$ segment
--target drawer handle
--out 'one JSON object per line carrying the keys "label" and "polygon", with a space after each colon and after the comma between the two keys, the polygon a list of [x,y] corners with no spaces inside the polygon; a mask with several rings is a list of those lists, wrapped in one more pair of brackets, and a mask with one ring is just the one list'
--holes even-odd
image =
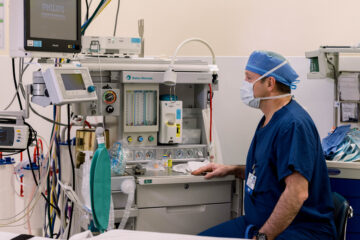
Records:
{"label": "drawer handle", "polygon": [[335,176],[340,174],[341,172],[341,170],[336,168],[328,168],[328,175]]}
{"label": "drawer handle", "polygon": [[205,212],[206,210],[206,206],[204,205],[198,205],[194,206],[184,206],[168,207],[166,208],[166,212],[169,214],[179,214],[184,213]]}

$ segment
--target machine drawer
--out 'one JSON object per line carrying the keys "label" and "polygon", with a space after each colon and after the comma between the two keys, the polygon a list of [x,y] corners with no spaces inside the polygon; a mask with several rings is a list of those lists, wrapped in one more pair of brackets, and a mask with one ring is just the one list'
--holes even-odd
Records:
{"label": "machine drawer", "polygon": [[225,204],[214,204],[190,206],[168,207],[157,208],[139,209],[139,214],[136,223],[136,230],[172,233],[193,234],[197,234],[211,227],[231,219],[230,218],[230,210],[231,206],[229,202]]}
{"label": "machine drawer", "polygon": [[141,185],[137,185],[137,201],[136,201],[138,208],[161,207],[176,206],[196,205],[218,203],[226,203],[231,202],[231,191],[232,181],[223,181],[221,182],[213,182],[170,184],[159,184]]}

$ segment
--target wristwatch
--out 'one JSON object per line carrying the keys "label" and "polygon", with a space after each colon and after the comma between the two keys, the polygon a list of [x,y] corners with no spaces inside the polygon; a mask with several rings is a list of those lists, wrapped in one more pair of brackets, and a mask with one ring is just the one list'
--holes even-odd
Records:
{"label": "wristwatch", "polygon": [[265,233],[261,233],[259,231],[256,235],[256,240],[268,240],[267,235]]}

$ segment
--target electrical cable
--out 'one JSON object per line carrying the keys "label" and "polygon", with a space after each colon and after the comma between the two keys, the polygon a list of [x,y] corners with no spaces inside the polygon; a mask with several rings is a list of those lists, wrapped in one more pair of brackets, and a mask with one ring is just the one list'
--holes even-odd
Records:
{"label": "electrical cable", "polygon": [[[53,155],[52,167],[53,169],[53,174],[51,177],[51,188],[50,192],[51,202],[52,202],[57,206],[59,206],[58,201],[61,189],[60,190],[60,186],[57,182],[57,176],[58,178],[57,170],[59,170],[59,175],[61,169],[56,169],[58,162],[59,164],[60,158],[60,147],[58,143],[59,137],[60,128],[57,124],[54,129],[55,133],[55,149]],[[51,211],[50,210],[51,215],[48,215],[52,218],[50,222],[49,227],[52,237],[54,237],[55,233],[54,234],[54,230],[56,219],[57,214],[50,209]],[[54,115],[54,120],[60,122],[61,111],[61,107],[53,107],[58,109],[57,111],[59,112],[58,116]],[[58,192],[56,192],[56,185],[58,188]],[[55,235],[60,235],[58,231],[58,234]],[[58,216],[61,218],[61,215]],[[60,227],[59,230],[60,232]]]}
{"label": "electrical cable", "polygon": [[[10,102],[4,109],[5,110],[7,110],[13,103],[17,95],[21,85],[22,85],[22,77],[25,71],[28,69],[29,65],[27,65],[24,69],[22,68],[23,67],[19,68],[19,83],[16,88],[16,91]],[[24,60],[22,57],[19,62],[21,66],[23,66],[24,62]],[[32,63],[33,59],[32,57],[29,63]],[[21,70],[23,71],[20,71]],[[14,76],[14,73],[13,74]]]}
{"label": "electrical cable", "polygon": [[[29,148],[27,148],[27,152],[29,160],[29,166],[31,170],[34,181],[37,187],[39,185],[37,180],[35,174],[31,161],[31,157],[30,153]],[[44,193],[41,193],[42,197],[46,200],[46,202],[54,208],[59,214],[60,215],[61,210],[56,206],[49,202]]]}
{"label": "electrical cable", "polygon": [[[23,75],[30,65],[31,63],[32,65],[32,63],[34,59],[35,58],[31,58],[29,62],[26,63],[26,66],[23,70],[22,76]],[[21,58],[23,62],[24,65],[24,58]]]}
{"label": "electrical cable", "polygon": [[101,0],[98,6],[95,10],[91,17],[81,26],[81,34],[84,35],[86,30],[93,20],[97,14],[103,4],[104,4],[105,0]]}
{"label": "electrical cable", "polygon": [[[53,203],[56,205],[54,206],[58,206],[58,196],[59,192],[56,192],[56,187],[57,185],[59,189],[60,187],[60,186],[57,182],[57,171],[56,167],[59,160],[60,149],[58,143],[57,145],[58,139],[59,128],[57,126],[57,129],[55,133],[55,145],[54,160],[52,163],[53,174],[51,180],[52,180],[51,187],[50,195]],[[52,214],[52,220],[50,226],[52,234],[53,237],[55,235],[54,230],[56,219],[56,212]]]}
{"label": "electrical cable", "polygon": [[[53,235],[52,229],[51,226],[52,221],[51,217],[51,213],[50,204],[46,204],[45,209],[45,219],[47,216],[48,223],[44,226],[47,237],[48,236],[52,237]],[[46,180],[46,186],[48,195],[47,198],[47,203],[51,203],[51,191],[49,185],[50,179],[50,175],[47,175]],[[56,120],[56,116],[61,114],[57,109],[55,105],[53,108],[53,116],[54,120]],[[51,133],[51,135],[54,135],[54,139],[56,142],[56,132],[55,130],[57,126],[55,125],[54,124]],[[53,145],[51,145],[50,154],[51,157],[53,154]],[[49,169],[51,168],[52,162],[50,159],[49,164]],[[48,229],[49,231],[49,236],[48,233]]]}
{"label": "electrical cable", "polygon": [[[101,64],[100,55],[97,56],[98,60],[99,69],[100,79],[100,83],[102,87],[103,85],[102,70]],[[101,101],[100,104],[100,112],[103,112],[103,101]],[[104,122],[103,120],[103,126],[105,130],[104,124]]]}
{"label": "electrical cable", "polygon": [[[50,206],[49,204],[48,206],[46,206],[47,214],[48,222],[48,226],[50,234],[50,238],[52,238],[53,233],[52,233],[50,225],[51,225]],[[46,181],[47,181],[47,185],[48,199],[47,198],[48,203],[50,203],[50,177],[48,174]]]}
{"label": "electrical cable", "polygon": [[[0,219],[1,220],[7,220],[16,219],[12,221],[5,224],[0,224],[0,227],[8,226],[11,224],[19,221],[26,217],[32,211],[39,200],[41,196],[40,193],[42,192],[43,182],[41,182],[37,188],[36,193],[29,203],[23,210],[16,214],[12,217],[3,219]],[[23,212],[27,212],[25,214],[17,219],[15,218],[17,217],[23,213]],[[46,172],[45,177],[48,173],[49,171],[49,167],[48,170]],[[46,159],[48,159],[49,154],[47,154]],[[53,143],[53,139],[52,137],[51,143]]]}
{"label": "electrical cable", "polygon": [[4,108],[4,111],[8,110],[12,104],[13,104],[18,94],[19,88],[20,90],[20,85],[17,85],[17,87],[16,91],[13,96],[11,100],[8,105]]}
{"label": "electrical cable", "polygon": [[90,8],[88,0],[85,0],[86,4],[86,17],[85,21],[88,21],[89,17],[89,8]]}
{"label": "electrical cable", "polygon": [[[24,209],[20,211],[20,212],[9,218],[1,219],[0,220],[12,220],[13,221],[8,222],[5,224],[0,224],[0,227],[10,226],[13,223],[20,221],[26,217],[31,212],[32,212],[35,207],[35,206],[41,197],[41,193],[43,189],[44,185],[44,181],[41,181],[37,187],[35,196],[34,196]],[[49,165],[48,163],[47,171],[43,175],[41,179],[44,179],[44,176],[47,176],[49,173]],[[51,136],[50,146],[52,146],[54,142],[54,135]],[[45,158],[47,160],[49,160],[49,150]],[[25,213],[22,217],[21,215],[18,219],[17,217],[23,213]],[[16,219],[14,220],[11,219]]]}
{"label": "electrical cable", "polygon": [[[70,129],[70,117],[71,119],[70,112],[70,104],[68,104],[67,106],[67,110],[68,128],[68,147],[71,163],[72,171],[73,189],[75,192],[75,184],[76,186],[75,179],[75,167],[72,154],[71,147]],[[72,201],[70,220],[69,223],[69,227],[67,239],[69,239],[70,238],[72,221],[73,218],[74,204]]]}
{"label": "electrical cable", "polygon": [[[15,85],[15,89],[16,91],[18,86],[17,85],[16,77],[15,68],[15,58],[12,58],[12,67],[13,81]],[[24,109],[22,107],[22,105],[19,93],[18,94],[18,90],[16,93],[18,99],[20,110]]]}
{"label": "electrical cable", "polygon": [[106,0],[103,4],[98,12],[95,16],[94,19],[99,16],[102,12],[108,5],[112,0]]}
{"label": "electrical cable", "polygon": [[[16,93],[16,94],[18,101],[20,109],[21,110],[23,110],[22,104],[21,102],[20,95],[18,91],[18,86],[16,78],[15,67],[15,58],[12,58],[12,66],[13,82],[15,87]],[[30,134],[29,139],[32,135],[30,130]],[[24,150],[17,152],[18,153],[22,152]],[[28,146],[26,147],[29,147],[29,142],[28,140]],[[11,156],[9,155],[4,155],[7,156]]]}
{"label": "electrical cable", "polygon": [[115,37],[116,35],[117,26],[119,13],[120,7],[120,1],[122,0],[118,0],[117,12],[116,13],[115,23],[113,36]]}
{"label": "electrical cable", "polygon": [[111,1],[112,0],[102,0],[99,4],[95,11],[88,21],[83,24],[81,28],[82,28],[81,33],[83,35],[84,35],[87,28],[92,22],[95,18],[99,16],[101,13],[107,6]]}
{"label": "electrical cable", "polygon": [[55,124],[61,126],[65,126],[65,127],[69,125],[63,123],[57,122],[46,117],[37,112],[32,106],[33,105],[29,104],[30,108],[31,111],[38,116],[44,120],[50,123]]}
{"label": "electrical cable", "polygon": [[210,131],[209,129],[210,133],[209,135],[210,145],[212,142],[212,123],[213,125],[212,120],[213,120],[212,117],[213,110],[212,101],[212,88],[211,84],[209,84],[209,88],[210,94],[209,99],[210,97]]}
{"label": "electrical cable", "polygon": [[2,155],[5,157],[12,156],[22,153],[24,150],[20,150],[12,153],[6,154],[3,153]]}
{"label": "electrical cable", "polygon": [[[335,100],[337,103],[339,100],[339,90],[338,77],[336,73],[336,67],[334,63],[332,63],[328,57],[328,54],[325,55],[327,62],[327,63],[331,65],[333,69],[334,86],[334,90]],[[338,124],[338,107],[335,107],[334,112],[334,124],[336,128]],[[335,104],[334,106],[336,106]]]}
{"label": "electrical cable", "polygon": [[[59,139],[60,141],[60,136],[56,135],[55,140],[55,145],[57,150],[56,153],[58,161],[57,160],[58,166],[58,174],[56,179],[55,180],[61,181],[61,163],[60,148]],[[58,199],[60,199],[61,189],[60,183],[59,185],[58,183],[57,198]],[[61,227],[60,225],[58,233],[56,234],[57,236],[57,238],[59,238],[61,233]],[[60,222],[63,216],[58,216],[60,218]],[[57,205],[59,205],[58,203]]]}
{"label": "electrical cable", "polygon": [[[38,184],[34,171],[31,161],[30,150],[29,152],[29,147],[33,141],[34,140],[28,141],[27,152],[29,160],[29,164],[36,186],[38,186]],[[17,88],[18,83],[17,85],[15,70],[15,60],[16,59],[12,58],[12,68],[14,84],[15,88]],[[30,129],[30,134],[29,139],[33,138],[32,137],[32,133],[35,132],[31,126],[30,124],[24,122],[24,124],[28,125]],[[23,110],[21,102],[20,96],[17,91],[17,97],[19,102],[20,110]],[[47,200],[46,196],[41,191],[41,196],[46,200]],[[60,209],[54,206],[54,207],[59,213],[60,215]],[[50,202],[47,203],[51,204]]]}

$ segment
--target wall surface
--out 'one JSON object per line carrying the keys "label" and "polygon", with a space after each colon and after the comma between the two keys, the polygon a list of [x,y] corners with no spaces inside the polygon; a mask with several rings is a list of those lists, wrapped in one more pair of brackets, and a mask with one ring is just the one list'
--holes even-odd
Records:
{"label": "wall surface", "polygon": [[[256,49],[264,49],[277,51],[287,56],[304,56],[304,52],[315,49],[322,45],[357,45],[360,41],[360,26],[359,15],[360,1],[354,0],[238,0],[121,0],[117,31],[117,36],[138,36],[137,21],[141,18],[145,19],[146,55],[172,55],[177,45],[186,38],[193,37],[199,37],[209,41],[214,48],[217,55],[222,56],[246,56]],[[89,28],[86,35],[112,36],[118,0],[112,0],[108,6]],[[194,42],[183,49],[179,55],[192,56],[209,55],[208,50]],[[96,6],[100,0],[93,0],[90,13]],[[82,0],[83,8],[85,14],[85,1]],[[7,0],[7,4],[12,0]]]}
{"label": "wall surface", "polygon": [[[270,49],[288,56],[303,56],[305,51],[315,49],[322,45],[357,45],[360,41],[360,25],[358,9],[360,8],[360,1],[356,0],[256,0],[130,0],[121,0],[117,36],[137,36],[137,19],[145,18],[146,55],[172,55],[177,45],[183,40],[190,37],[199,37],[209,41],[213,46],[217,54],[221,56],[245,56],[255,49]],[[113,0],[89,29],[87,35],[111,35],[113,31],[117,0]],[[182,52],[183,55],[208,55],[206,49],[194,43],[185,48]]]}

